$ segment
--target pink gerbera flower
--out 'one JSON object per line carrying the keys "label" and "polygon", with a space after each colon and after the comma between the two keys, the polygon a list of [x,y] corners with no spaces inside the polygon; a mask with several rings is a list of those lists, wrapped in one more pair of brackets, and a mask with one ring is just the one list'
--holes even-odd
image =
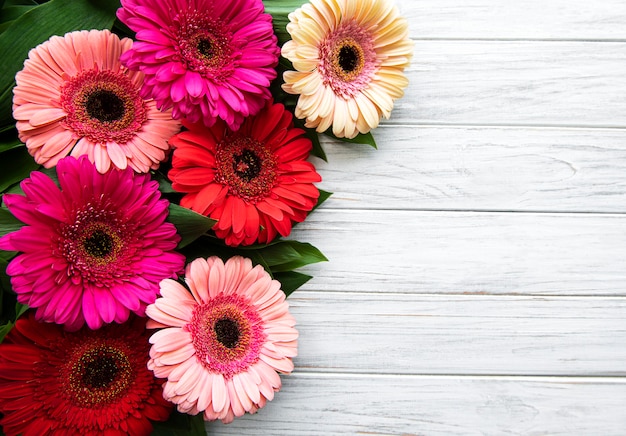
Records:
{"label": "pink gerbera flower", "polygon": [[136,317],[123,325],[112,324],[95,331],[86,328],[70,333],[55,325],[37,323],[33,316],[28,315],[18,320],[0,347],[0,425],[8,436],[20,435],[29,436],[69,435],[148,436],[153,428],[151,421],[166,421],[173,407],[162,396],[162,381],[156,378],[146,367],[149,345],[144,319]]}
{"label": "pink gerbera flower", "polygon": [[22,70],[15,75],[17,85],[14,89],[13,112],[20,139],[24,142],[36,162],[50,168],[69,153],[74,156],[87,155],[101,173],[113,166],[124,170],[127,166],[142,174],[156,168],[165,159],[169,146],[166,140],[180,130],[180,123],[172,119],[171,112],[160,112],[153,100],[145,100],[138,94],[143,82],[143,74],[127,70],[119,61],[120,56],[131,47],[133,41],[127,38],[121,39],[107,30],[73,31],[63,37],[55,36],[31,50]]}
{"label": "pink gerbera flower", "polygon": [[280,52],[273,30],[271,15],[265,14],[262,0],[234,0],[230,1],[204,0],[179,1],[175,0],[122,0],[117,15],[119,19],[137,33],[134,47],[122,56],[122,62],[131,69],[140,69],[146,76],[141,95],[154,98],[160,108],[173,108],[174,118],[184,118],[210,126],[219,118],[225,121],[233,130],[237,129],[245,117],[256,114],[270,97],[269,84],[276,76],[275,68]]}
{"label": "pink gerbera flower", "polygon": [[276,371],[287,374],[293,370],[292,357],[296,356],[298,332],[294,327],[295,321],[288,311],[288,305],[278,283],[260,266],[253,267],[250,260],[237,256],[224,262],[216,257],[195,260],[187,266],[185,280],[191,292],[176,281],[168,279],[161,282],[161,297],[148,307],[146,313],[152,320],[148,321],[148,327],[163,327],[149,339],[152,344],[148,366],[158,377],[167,378],[164,388],[164,397],[177,405],[180,412],[195,414],[204,412],[205,421],[218,419],[229,422],[246,412],[253,413],[272,399],[281,386],[281,381]]}
{"label": "pink gerbera flower", "polygon": [[184,268],[184,257],[174,251],[180,239],[173,224],[166,222],[169,202],[160,198],[157,182],[151,181],[149,176],[136,174],[129,168],[100,174],[86,158],[67,157],[59,162],[56,167],[60,188],[47,176],[39,172],[34,172],[20,184],[25,195],[4,194],[4,202],[11,212],[26,225],[19,230],[0,238],[0,249],[23,252],[9,263],[7,271],[19,302],[36,309],[37,320],[65,324],[69,330],[78,329],[86,322],[90,328],[95,329],[113,321],[120,323],[128,319],[130,311],[143,316],[146,306],[154,301],[159,291],[158,284],[163,278],[174,277]]}
{"label": "pink gerbera flower", "polygon": [[213,228],[217,236],[231,246],[270,242],[278,235],[287,236],[291,231],[293,222],[302,222],[316,204],[320,192],[313,184],[322,180],[312,163],[307,161],[312,145],[302,129],[294,128],[292,116],[282,105],[268,103],[266,108],[255,117],[248,117],[238,131],[232,131],[221,121],[209,128],[201,124],[183,123],[189,129],[174,136],[170,141],[174,148],[171,170],[168,174],[174,189],[187,194],[181,200],[181,205],[218,221]]}

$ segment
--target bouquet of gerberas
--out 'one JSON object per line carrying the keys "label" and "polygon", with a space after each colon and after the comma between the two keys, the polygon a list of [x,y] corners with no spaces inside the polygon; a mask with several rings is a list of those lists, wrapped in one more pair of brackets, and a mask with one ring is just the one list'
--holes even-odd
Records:
{"label": "bouquet of gerberas", "polygon": [[408,83],[403,73],[413,52],[405,21],[387,0],[244,0],[0,0],[0,276],[0,425],[7,435],[132,434],[204,432],[203,420],[230,420],[263,407],[281,387],[280,375],[292,372],[299,337],[285,297],[311,278],[294,269],[327,259],[314,246],[284,237],[330,194],[315,187],[322,179],[308,158],[312,154],[325,159],[317,134],[374,145],[370,132],[390,111]]}

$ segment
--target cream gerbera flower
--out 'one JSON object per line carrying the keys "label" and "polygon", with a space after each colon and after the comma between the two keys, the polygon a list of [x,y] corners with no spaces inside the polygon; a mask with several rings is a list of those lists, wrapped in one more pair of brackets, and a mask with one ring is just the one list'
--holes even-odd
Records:
{"label": "cream gerbera flower", "polygon": [[395,100],[401,97],[408,83],[403,71],[409,64],[412,55],[413,43],[408,37],[407,21],[399,15],[397,8],[388,0],[312,0],[289,15],[290,22],[286,27],[292,38],[282,47],[282,55],[291,61],[296,71],[285,71],[283,89],[290,94],[300,94],[294,115],[300,118],[306,118],[306,126],[323,133],[332,125],[332,133],[338,137],[354,138],[358,133],[366,133],[378,125],[381,117],[389,118]]}

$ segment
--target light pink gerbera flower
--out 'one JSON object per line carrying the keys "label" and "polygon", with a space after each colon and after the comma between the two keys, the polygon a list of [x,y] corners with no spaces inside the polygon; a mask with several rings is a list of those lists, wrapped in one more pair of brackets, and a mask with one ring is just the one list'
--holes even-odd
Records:
{"label": "light pink gerbera flower", "polygon": [[76,330],[86,322],[90,328],[97,329],[106,323],[127,321],[130,311],[144,316],[146,306],[154,301],[159,291],[159,282],[163,279],[176,276],[184,268],[184,256],[174,251],[180,239],[173,224],[166,222],[169,202],[161,198],[157,183],[146,174],[136,174],[129,168],[100,174],[89,160],[84,156],[78,159],[67,157],[58,162],[56,169],[60,188],[47,176],[40,172],[34,172],[20,184],[25,195],[4,194],[4,202],[14,216],[27,225],[0,238],[0,249],[22,252],[8,264],[7,271],[19,302],[35,309],[37,320],[65,324],[69,330]]}
{"label": "light pink gerbera flower", "polygon": [[298,332],[294,327],[295,321],[288,311],[288,305],[278,283],[260,266],[253,267],[249,259],[236,256],[224,262],[216,257],[195,260],[187,266],[185,280],[191,293],[178,282],[168,279],[161,282],[161,297],[146,309],[146,313],[152,320],[148,321],[148,328],[164,327],[150,338],[152,345],[148,366],[159,378],[167,378],[164,388],[164,397],[177,405],[180,412],[194,414],[204,412],[205,421],[219,419],[227,423],[246,412],[253,413],[272,399],[281,386],[281,380],[276,371],[287,374],[293,370],[292,357],[296,356]]}
{"label": "light pink gerbera flower", "polygon": [[101,173],[105,172],[112,166],[123,169],[129,166],[138,172],[144,173],[156,168],[165,158],[169,147],[167,140],[180,130],[180,123],[172,119],[171,112],[157,110],[155,101],[142,99],[139,94],[144,78],[142,73],[127,70],[119,61],[120,56],[131,47],[133,41],[127,38],[121,39],[107,30],[73,31],[62,37],[55,36],[31,50],[22,70],[16,74],[13,103],[13,112],[20,139],[24,142],[36,162],[50,168],[69,153],[73,156],[87,155]]}
{"label": "light pink gerbera flower", "polygon": [[193,123],[201,121],[210,127],[220,117],[235,131],[246,117],[258,113],[271,95],[268,87],[277,74],[275,70],[280,52],[273,30],[271,15],[265,14],[262,0],[191,0],[187,1],[169,0],[122,0],[117,15],[119,19],[137,33],[133,48],[122,56],[122,62],[131,69],[138,69],[146,74],[142,96],[155,98],[160,108],[173,108],[173,117],[186,118]]}

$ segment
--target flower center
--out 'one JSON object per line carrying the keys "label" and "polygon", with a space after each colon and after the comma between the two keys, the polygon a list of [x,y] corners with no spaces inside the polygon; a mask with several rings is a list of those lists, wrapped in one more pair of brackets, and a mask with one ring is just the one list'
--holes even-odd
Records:
{"label": "flower center", "polygon": [[147,119],[147,109],[144,101],[139,95],[139,87],[124,73],[107,70],[101,71],[94,69],[79,74],[66,81],[61,88],[61,105],[67,114],[64,124],[79,137],[84,137],[96,143],[116,142],[122,144],[132,139]]}
{"label": "flower center", "polygon": [[59,252],[67,261],[67,272],[75,282],[81,280],[105,286],[124,279],[126,259],[132,259],[136,250],[137,232],[136,226],[132,223],[123,222],[117,217],[117,213],[100,204],[89,203],[77,212],[72,224],[66,225],[60,229],[58,238]]}
{"label": "flower center", "polygon": [[113,92],[105,89],[97,89],[87,96],[85,107],[87,113],[90,117],[98,120],[101,122],[109,122],[118,120],[122,118],[126,110],[124,103],[124,101]]}
{"label": "flower center", "polygon": [[267,197],[275,183],[277,171],[277,164],[275,156],[265,145],[250,138],[239,136],[228,138],[218,146],[216,154],[216,164],[217,168],[215,180],[229,187],[231,193],[251,203],[255,203]]}
{"label": "flower center", "polygon": [[208,39],[201,39],[198,41],[197,48],[198,52],[205,58],[209,59],[213,57],[215,53],[213,49],[213,45],[211,40],[207,38]]}
{"label": "flower center", "polygon": [[233,167],[235,174],[245,181],[249,182],[260,174],[261,168],[261,160],[251,149],[243,149],[240,155],[233,155]]}
{"label": "flower center", "polygon": [[76,404],[85,407],[92,407],[112,402],[124,394],[131,383],[133,373],[130,361],[126,353],[122,350],[113,346],[102,343],[89,348],[78,350],[75,355],[70,357],[68,391]]}
{"label": "flower center", "polygon": [[222,318],[215,323],[214,328],[217,340],[226,347],[230,349],[234,348],[237,344],[239,340],[240,334],[239,326],[235,320],[227,318]]}
{"label": "flower center", "polygon": [[339,73],[345,76],[348,81],[352,76],[356,77],[364,67],[364,57],[362,48],[353,41],[345,41],[343,45],[338,46],[338,51],[336,48],[336,61],[337,67],[341,70]]}
{"label": "flower center", "polygon": [[114,239],[111,235],[100,229],[96,229],[91,235],[85,238],[83,244],[86,251],[89,255],[99,258],[103,258],[109,255],[113,251],[114,245]]}
{"label": "flower center", "polygon": [[323,40],[319,46],[320,63],[318,69],[322,78],[324,85],[330,86],[334,93],[345,98],[353,98],[369,84],[378,68],[378,62],[373,39],[371,34],[360,26],[358,22],[351,20],[343,23]]}
{"label": "flower center", "polygon": [[174,27],[173,31],[177,36],[179,52],[188,69],[221,81],[229,76],[233,70],[231,58],[233,54],[229,41],[233,38],[224,25],[210,16],[208,11],[188,11],[173,18]]}
{"label": "flower center", "polygon": [[191,335],[197,358],[209,371],[221,373],[224,377],[229,378],[238,373],[244,371],[258,360],[261,349],[266,340],[266,336],[263,330],[263,322],[255,307],[251,305],[249,301],[237,295],[226,295],[220,294],[206,304],[197,306],[194,310],[190,323],[186,326]]}

